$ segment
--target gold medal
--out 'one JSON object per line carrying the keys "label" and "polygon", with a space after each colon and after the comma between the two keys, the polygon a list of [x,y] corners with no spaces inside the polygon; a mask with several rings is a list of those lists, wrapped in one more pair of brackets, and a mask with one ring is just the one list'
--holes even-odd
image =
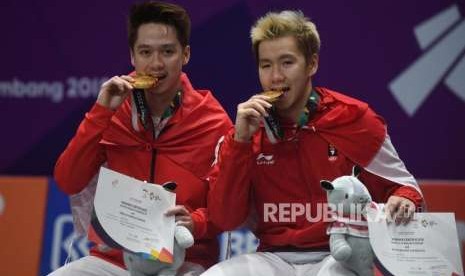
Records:
{"label": "gold medal", "polygon": [[134,81],[132,84],[135,89],[148,89],[153,87],[157,84],[158,80],[158,79],[150,75],[147,75],[139,74],[134,77]]}
{"label": "gold medal", "polygon": [[279,98],[280,97],[282,96],[284,92],[282,91],[276,91],[270,90],[272,91],[268,91],[260,93],[260,95],[264,95],[268,97],[268,101],[271,103],[272,103],[276,102]]}

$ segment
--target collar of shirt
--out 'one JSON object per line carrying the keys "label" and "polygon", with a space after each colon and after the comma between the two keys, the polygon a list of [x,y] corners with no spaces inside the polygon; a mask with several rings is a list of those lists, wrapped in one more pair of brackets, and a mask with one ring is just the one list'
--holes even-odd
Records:
{"label": "collar of shirt", "polygon": [[[271,131],[265,131],[270,141],[285,140],[285,134],[280,121],[274,106],[269,111],[269,116],[265,118],[264,123],[266,128]],[[319,104],[320,98],[319,94],[313,89],[312,90],[306,104],[297,121],[294,126],[298,130],[305,126],[309,122],[316,112]]]}
{"label": "collar of shirt", "polygon": [[161,116],[152,116],[151,115],[153,124],[154,130],[154,137],[158,139],[158,137],[170,119],[179,107],[182,101],[182,90],[179,90],[170,104],[165,110]]}

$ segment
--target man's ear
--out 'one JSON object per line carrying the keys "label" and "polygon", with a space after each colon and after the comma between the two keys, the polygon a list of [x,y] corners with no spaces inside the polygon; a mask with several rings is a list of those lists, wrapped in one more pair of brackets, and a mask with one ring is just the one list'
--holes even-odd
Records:
{"label": "man's ear", "polygon": [[312,54],[308,63],[308,72],[310,77],[311,77],[316,73],[318,69],[319,59],[319,55],[317,54]]}
{"label": "man's ear", "polygon": [[183,66],[188,64],[188,63],[190,59],[190,45],[186,45],[188,46],[184,47],[183,52]]}
{"label": "man's ear", "polygon": [[130,49],[130,57],[132,66],[135,67],[134,53],[132,49]]}

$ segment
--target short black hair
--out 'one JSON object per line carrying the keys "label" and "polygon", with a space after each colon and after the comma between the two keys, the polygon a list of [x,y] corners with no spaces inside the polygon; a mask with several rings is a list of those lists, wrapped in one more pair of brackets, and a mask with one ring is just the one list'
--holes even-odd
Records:
{"label": "short black hair", "polygon": [[148,23],[160,23],[172,26],[176,29],[177,38],[182,46],[185,47],[189,44],[190,33],[191,29],[191,22],[186,10],[182,7],[176,4],[154,1],[135,4],[131,7],[128,22],[128,41],[130,49],[132,50],[137,39],[138,30],[141,25]]}

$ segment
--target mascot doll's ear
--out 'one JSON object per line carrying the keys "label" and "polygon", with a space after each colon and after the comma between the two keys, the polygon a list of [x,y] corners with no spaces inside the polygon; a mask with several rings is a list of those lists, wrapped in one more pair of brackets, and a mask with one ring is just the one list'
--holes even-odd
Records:
{"label": "mascot doll's ear", "polygon": [[320,183],[322,188],[327,191],[331,191],[335,189],[334,188],[333,184],[329,181],[325,180],[321,180]]}
{"label": "mascot doll's ear", "polygon": [[360,166],[356,165],[353,168],[352,172],[352,176],[353,176],[357,178],[358,178],[358,177],[360,174],[362,170]]}
{"label": "mascot doll's ear", "polygon": [[162,185],[163,188],[171,192],[174,192],[177,186],[177,184],[176,183],[172,181],[168,181],[163,184]]}

